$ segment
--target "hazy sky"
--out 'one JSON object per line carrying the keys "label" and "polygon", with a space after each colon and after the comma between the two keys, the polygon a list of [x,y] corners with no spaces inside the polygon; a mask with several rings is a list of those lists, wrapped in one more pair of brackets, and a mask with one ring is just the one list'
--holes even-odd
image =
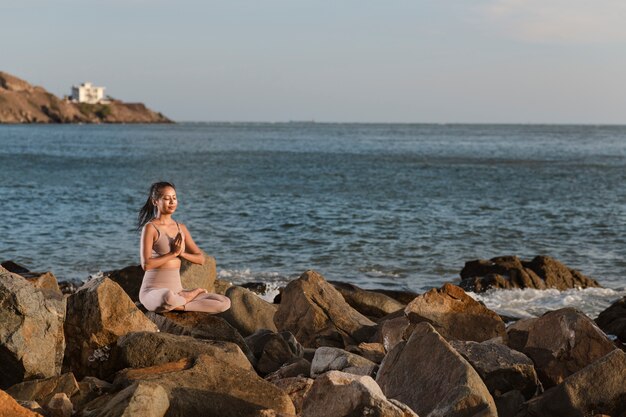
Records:
{"label": "hazy sky", "polygon": [[178,121],[278,121],[299,120],[375,122],[626,123],[626,0],[333,0],[227,0],[0,0],[0,68],[60,95],[69,93],[71,85],[86,81],[107,87],[106,94],[128,101],[140,101]]}

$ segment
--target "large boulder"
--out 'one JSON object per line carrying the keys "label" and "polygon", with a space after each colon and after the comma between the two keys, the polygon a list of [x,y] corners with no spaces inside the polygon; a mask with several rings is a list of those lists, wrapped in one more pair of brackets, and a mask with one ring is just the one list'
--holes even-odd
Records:
{"label": "large boulder", "polygon": [[26,408],[22,406],[14,399],[8,394],[0,389],[0,417],[41,417],[41,414],[37,413]]}
{"label": "large boulder", "polygon": [[239,347],[235,343],[203,340],[196,339],[188,336],[178,336],[164,333],[144,332],[133,332],[119,338],[117,342],[112,359],[115,371],[127,368],[144,368],[172,362],[187,358],[194,359],[201,355],[206,355],[222,363],[248,370],[253,370],[252,366]]}
{"label": "large boulder", "polygon": [[65,334],[67,342],[67,349],[65,353],[64,366],[72,370],[79,380],[84,376],[94,376],[105,379],[112,371],[112,362],[108,360],[111,349],[120,337],[131,332],[146,331],[155,332],[159,329],[140,311],[120,286],[108,278],[102,276],[93,279],[84,284],[77,292],[68,298],[67,315],[65,323]]}
{"label": "large boulder", "polygon": [[370,376],[362,376],[345,373],[338,371],[330,371],[317,378],[305,398],[302,407],[302,417],[329,417],[375,416],[386,417],[417,417],[415,413],[404,407],[400,407],[387,399],[375,381]]}
{"label": "large boulder", "polygon": [[77,416],[92,417],[111,417],[115,416],[126,417],[138,416],[147,417],[164,417],[170,407],[170,403],[167,392],[161,385],[148,382],[139,381],[130,385],[124,389],[112,395],[106,396],[91,403]]}
{"label": "large boulder", "polygon": [[353,353],[350,353],[341,349],[332,347],[321,347],[316,350],[315,355],[311,364],[311,376],[316,377],[331,370],[335,370],[350,374],[374,376],[378,368],[377,364],[367,359]]}
{"label": "large boulder", "polygon": [[296,415],[301,416],[303,403],[315,380],[305,377],[298,376],[294,377],[291,377],[270,381],[289,396],[293,403],[296,411]]}
{"label": "large boulder", "polygon": [[18,401],[35,401],[40,404],[48,404],[54,395],[58,393],[65,393],[69,398],[79,390],[78,384],[72,373],[67,373],[60,376],[36,380],[26,381],[22,383],[14,385],[5,391]]}
{"label": "large boulder", "polygon": [[241,334],[224,319],[212,314],[201,312],[166,312],[162,313],[150,312],[145,312],[146,316],[157,325],[160,331],[176,335],[181,335],[190,336],[198,339],[231,342],[237,344],[252,363],[255,363],[255,359]]}
{"label": "large boulder", "polygon": [[319,274],[313,271],[306,271],[296,280],[290,282],[283,291],[279,307],[274,317],[275,326],[281,331],[290,331],[303,346],[314,348],[322,346],[331,346],[343,348],[347,346],[369,341],[375,330],[375,323],[364,316],[348,305],[340,293]]}
{"label": "large boulder", "polygon": [[527,402],[525,412],[518,414],[522,416],[563,417],[583,417],[597,415],[626,416],[626,385],[623,380],[626,373],[626,353],[620,350],[615,350],[590,365],[567,377],[563,382],[548,390],[542,395]]}
{"label": "large boulder", "polygon": [[265,375],[276,371],[284,365],[295,361],[303,357],[304,351],[302,347],[290,332],[285,332],[275,333],[266,329],[261,329],[246,338],[246,342],[250,347],[256,360],[256,369],[260,374]]}
{"label": "large boulder", "polygon": [[484,382],[492,396],[498,397],[510,391],[517,390],[528,400],[541,391],[541,385],[538,379],[532,360],[522,353],[511,349],[504,344],[487,341],[481,343],[469,341],[451,341],[450,343],[476,370]]}
{"label": "large boulder", "polygon": [[418,323],[407,341],[398,343],[386,356],[380,367],[376,380],[388,398],[395,399],[407,405],[420,416],[463,417],[476,415],[497,417],[497,412],[493,399],[487,388],[474,368],[428,323]]}
{"label": "large boulder", "polygon": [[363,289],[355,285],[349,283],[334,281],[329,281],[341,294],[348,304],[362,314],[369,317],[380,318],[403,309],[406,305],[382,293]]}
{"label": "large boulder", "polygon": [[505,325],[501,318],[494,312],[488,309],[468,295],[460,287],[447,283],[440,289],[433,289],[415,298],[405,309],[405,313],[411,323],[429,322],[445,339],[469,340],[480,342],[497,337],[506,337]]}
{"label": "large boulder", "polygon": [[490,288],[501,288],[505,289],[516,288],[529,288],[538,289],[555,288],[561,290],[573,288],[601,287],[597,281],[582,274],[578,271],[569,268],[553,258],[546,256],[537,256],[530,261],[524,261],[515,256],[503,256],[485,260],[475,260],[467,262],[461,272],[461,281],[459,285],[467,291],[482,292]]}
{"label": "large boulder", "polygon": [[51,298],[46,296],[42,291],[34,290],[32,285],[25,279],[0,267],[0,388],[5,389],[10,386],[26,380],[56,376],[60,374],[65,342],[63,327],[66,305],[65,299]]}
{"label": "large boulder", "polygon": [[27,268],[12,261],[6,261],[1,264],[1,266],[10,272],[20,275],[28,281],[37,289],[43,292],[48,298],[61,298],[63,294],[61,291],[56,278],[51,272],[33,272],[27,269]]}
{"label": "large boulder", "polygon": [[605,333],[617,336],[622,343],[626,343],[626,296],[625,296],[615,302],[605,310],[601,312],[595,321],[597,324]]}
{"label": "large boulder", "polygon": [[410,329],[411,325],[408,318],[404,315],[392,319],[386,320],[378,324],[376,333],[373,340],[383,344],[385,350],[388,352],[396,345],[410,336],[410,332],[406,334]]}
{"label": "large boulder", "polygon": [[508,345],[513,349],[522,352],[533,360],[538,375],[544,387],[548,388],[560,383],[568,376],[587,366],[616,348],[603,332],[584,314],[572,308],[564,308],[559,310],[548,312],[539,318],[525,319],[512,324],[507,330],[508,336]]}
{"label": "large boulder", "polygon": [[168,394],[170,405],[168,416],[190,416],[217,415],[227,417],[258,415],[261,410],[274,410],[287,416],[295,415],[293,403],[286,393],[269,382],[263,380],[255,372],[231,365],[208,355],[200,355],[196,360],[184,359],[180,361],[148,368],[128,369],[118,373],[115,380],[115,386],[124,387],[138,381],[151,382],[162,386]]}
{"label": "large boulder", "polygon": [[274,316],[277,310],[277,306],[267,302],[251,291],[241,287],[233,286],[226,290],[225,294],[231,301],[231,308],[219,314],[219,317],[224,319],[241,333],[245,338],[260,329],[268,329],[276,333],[277,329],[274,323]]}

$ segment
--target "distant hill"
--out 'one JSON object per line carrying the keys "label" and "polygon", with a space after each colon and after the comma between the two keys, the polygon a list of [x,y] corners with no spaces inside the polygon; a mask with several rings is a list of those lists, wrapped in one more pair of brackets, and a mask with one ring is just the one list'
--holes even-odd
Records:
{"label": "distant hill", "polygon": [[112,100],[106,104],[97,104],[75,103],[58,98],[41,87],[31,85],[27,82],[7,73],[0,71],[0,123],[172,123],[172,121],[160,113],[154,112],[141,103],[127,103],[117,100]]}

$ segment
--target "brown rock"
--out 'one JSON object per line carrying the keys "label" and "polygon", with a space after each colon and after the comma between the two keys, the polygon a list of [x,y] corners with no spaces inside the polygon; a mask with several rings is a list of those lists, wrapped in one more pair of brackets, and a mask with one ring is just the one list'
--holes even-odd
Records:
{"label": "brown rock", "polygon": [[411,323],[429,322],[445,339],[470,340],[480,342],[497,337],[506,337],[505,326],[501,318],[495,313],[469,296],[460,288],[451,284],[446,284],[440,289],[433,289],[415,298],[405,309],[405,313]]}
{"label": "brown rock", "polygon": [[600,314],[595,321],[597,324],[605,333],[617,336],[622,343],[626,343],[626,297],[621,298],[623,299],[618,300]]}
{"label": "brown rock", "polygon": [[[376,333],[373,339],[383,344],[386,352],[389,352],[397,344],[405,340],[405,335],[410,325],[409,319],[403,315],[402,316],[387,320],[378,324]],[[406,337],[410,336],[410,332]]]}
{"label": "brown rock", "polygon": [[282,300],[274,319],[277,328],[282,331],[291,331],[304,347],[334,346],[342,348],[346,346],[369,341],[375,330],[374,323],[348,305],[338,291],[319,274],[313,271],[307,271],[298,279],[290,282],[285,288],[282,294]]}
{"label": "brown rock", "polygon": [[267,329],[276,333],[277,329],[274,323],[274,315],[277,310],[277,306],[267,302],[252,292],[244,288],[236,286],[232,286],[227,290],[225,295],[231,300],[231,309],[217,315],[224,319],[241,333],[245,337],[250,335],[260,329]]}
{"label": "brown rock", "polygon": [[79,390],[78,384],[72,373],[67,373],[60,376],[28,381],[14,385],[5,391],[18,401],[35,401],[41,404],[48,404],[54,395],[58,393],[65,393],[69,398]]}
{"label": "brown rock", "polygon": [[406,305],[384,294],[374,291],[364,290],[353,284],[335,281],[329,281],[341,294],[349,305],[365,316],[379,318],[403,309]]}
{"label": "brown rock", "polygon": [[411,302],[411,301],[420,294],[412,291],[401,290],[397,290],[377,289],[376,292],[386,295],[405,305]]}
{"label": "brown rock", "polygon": [[387,355],[380,368],[376,380],[387,397],[403,402],[419,415],[426,416],[444,416],[448,417],[480,415],[485,416],[497,416],[496,407],[490,394],[480,377],[474,369],[429,323],[418,323],[408,341],[397,344]]}
{"label": "brown rock", "polygon": [[48,298],[40,291],[33,291],[33,287],[27,280],[0,267],[0,326],[0,388],[5,388],[25,380],[50,377],[60,374],[65,342],[63,331],[63,325],[66,303],[65,299]]}
{"label": "brown rock", "polygon": [[624,384],[624,375],[626,375],[626,354],[620,350],[614,350],[590,365],[567,377],[563,382],[548,390],[542,395],[527,402],[525,412],[519,415],[549,417],[583,417],[598,414],[605,414],[613,416],[622,415],[626,412],[626,384]]}
{"label": "brown rock", "polygon": [[168,411],[170,404],[167,391],[159,384],[137,381],[114,395],[106,396],[87,405],[82,415],[86,417],[110,417],[114,416],[127,417],[139,416],[144,417],[163,417]]}
{"label": "brown rock", "polygon": [[337,417],[362,416],[401,417],[417,416],[408,409],[403,410],[388,400],[374,380],[368,376],[361,376],[349,374],[338,371],[330,371],[317,378],[305,398],[302,408],[302,417],[326,417],[330,416]]}
{"label": "brown rock", "polygon": [[311,377],[315,377],[332,370],[343,371],[341,372],[357,375],[364,375],[373,376],[378,368],[377,364],[356,354],[350,353],[339,348],[327,347],[321,347],[316,350],[315,355],[311,364]]}
{"label": "brown rock", "polygon": [[262,376],[276,371],[285,364],[290,363],[302,357],[304,352],[302,347],[290,332],[275,333],[265,329],[261,329],[246,338],[246,342],[250,347],[256,360],[256,369]]}
{"label": "brown rock", "polygon": [[263,380],[255,372],[240,368],[206,355],[200,355],[195,361],[185,360],[164,365],[159,365],[153,368],[131,369],[122,371],[116,376],[115,386],[124,386],[140,380],[161,385],[167,391],[170,402],[170,411],[167,415],[184,416],[201,415],[240,416],[257,415],[261,409],[268,409],[288,415],[295,414],[294,406],[288,395],[271,383]]}
{"label": "brown rock", "polygon": [[199,339],[207,340],[231,342],[237,344],[251,363],[255,364],[255,359],[250,349],[239,332],[224,319],[212,314],[200,312],[167,312],[163,313],[145,312],[146,316],[157,325],[160,331],[166,333],[189,336]]}
{"label": "brown rock", "polygon": [[1,390],[0,391],[0,417],[41,417],[41,415],[30,410],[22,406],[8,394]]}
{"label": "brown rock", "polygon": [[116,270],[104,272],[104,276],[105,276],[119,285],[123,289],[133,302],[139,302],[139,293],[143,278],[144,271],[140,265],[131,265],[119,270]]}
{"label": "brown rock", "polygon": [[286,364],[274,372],[266,376],[265,378],[267,381],[274,382],[278,380],[283,379],[295,377],[304,377],[309,378],[311,373],[311,362],[303,358],[297,358],[291,362]]}
{"label": "brown rock", "polygon": [[85,405],[96,398],[106,394],[112,391],[113,385],[108,382],[92,377],[86,377],[78,383],[79,389],[71,398],[72,403],[77,410],[82,409]]}
{"label": "brown rock", "polygon": [[516,390],[522,393],[525,398],[529,399],[542,391],[541,385],[537,377],[532,360],[520,352],[511,349],[505,345],[488,341],[480,343],[469,341],[451,341],[450,344],[472,365],[486,385],[490,393],[495,397],[500,396],[507,392]]}
{"label": "brown rock", "polygon": [[45,407],[46,411],[49,413],[50,417],[71,417],[73,413],[73,406],[68,396],[64,393],[57,393],[52,397]]}
{"label": "brown rock", "polygon": [[597,326],[594,322],[582,313],[572,308],[564,308],[559,310],[548,312],[539,318],[521,320],[511,325],[507,330],[509,338],[508,344],[511,348],[524,353],[533,360],[538,375],[544,387],[548,388],[560,383],[568,376],[581,369],[613,350],[615,346]]}
{"label": "brown rock", "polygon": [[106,277],[100,277],[91,280],[85,284],[74,294],[68,298],[67,317],[65,324],[65,333],[67,341],[64,363],[80,380],[84,376],[94,376],[105,379],[111,372],[112,362],[108,360],[111,349],[120,337],[131,332],[144,331],[156,332],[158,328],[139,310],[120,286]]}
{"label": "brown rock", "polygon": [[482,292],[490,288],[501,288],[505,289],[516,288],[529,288],[540,289],[553,288],[560,289],[596,287],[600,286],[596,281],[583,275],[579,272],[569,268],[552,258],[545,256],[537,256],[531,262],[521,260],[514,256],[502,256],[488,260],[478,260],[467,262],[461,273],[462,282],[458,285],[468,291]]}
{"label": "brown rock", "polygon": [[304,400],[311,388],[314,382],[313,379],[305,377],[289,377],[291,378],[278,379],[271,382],[285,392],[289,396],[293,403],[296,411],[296,415],[301,415],[302,411],[302,407]]}
{"label": "brown rock", "polygon": [[58,298],[60,299],[63,295],[59,287],[56,277],[50,272],[33,272],[21,265],[17,264],[12,261],[6,261],[1,264],[1,266],[10,272],[20,275],[33,285],[36,288],[44,292],[47,297]]}
{"label": "brown rock", "polygon": [[384,358],[386,351],[382,343],[364,343],[359,343],[358,347],[353,345],[346,347],[346,351],[356,354],[373,362],[377,364],[380,364]]}

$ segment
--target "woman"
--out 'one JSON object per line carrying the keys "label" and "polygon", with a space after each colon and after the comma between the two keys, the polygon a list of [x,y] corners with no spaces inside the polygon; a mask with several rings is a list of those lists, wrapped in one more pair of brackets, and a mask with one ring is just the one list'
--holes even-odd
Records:
{"label": "woman", "polygon": [[172,216],[177,207],[177,197],[174,185],[167,182],[152,183],[147,201],[140,211],[138,221],[138,228],[142,229],[140,249],[142,267],[145,271],[139,295],[140,302],[150,311],[160,312],[174,310],[197,311],[212,313],[222,312],[230,308],[230,300],[225,296],[208,293],[207,289],[197,288],[189,291],[182,288],[180,274],[181,258],[197,264],[204,264],[204,256],[192,238],[186,226],[175,221]]}

